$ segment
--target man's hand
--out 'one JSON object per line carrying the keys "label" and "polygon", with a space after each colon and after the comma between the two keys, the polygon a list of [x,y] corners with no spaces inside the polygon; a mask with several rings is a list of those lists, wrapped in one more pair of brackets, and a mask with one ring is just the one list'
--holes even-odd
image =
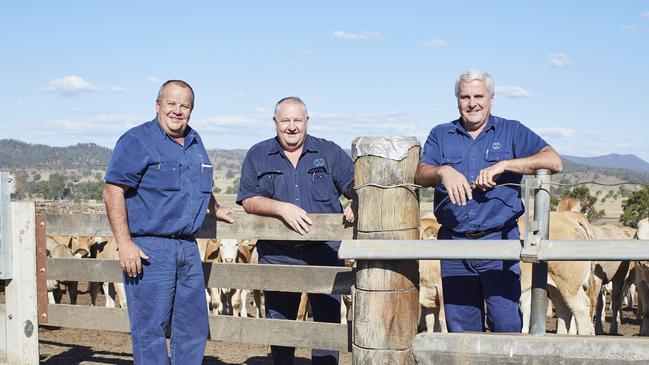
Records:
{"label": "man's hand", "polygon": [[506,161],[501,161],[480,171],[478,176],[475,182],[477,187],[481,188],[483,191],[487,189],[493,188],[497,185],[495,181],[505,170],[505,165]]}
{"label": "man's hand", "polygon": [[118,252],[121,268],[127,273],[129,277],[135,277],[139,275],[142,271],[142,267],[141,260],[144,259],[146,260],[150,258],[131,240],[118,243]]}
{"label": "man's hand", "polygon": [[355,217],[355,210],[353,206],[354,205],[354,201],[352,201],[344,210],[343,212],[345,220],[350,223],[354,223]]}
{"label": "man's hand", "polygon": [[235,214],[233,210],[230,208],[219,206],[214,214],[216,219],[217,220],[229,223],[233,223]]}
{"label": "man's hand", "polygon": [[301,235],[308,233],[312,222],[305,211],[299,207],[291,203],[281,202],[278,208],[278,213],[281,218],[294,230]]}
{"label": "man's hand", "polygon": [[471,187],[464,175],[463,175],[452,167],[445,165],[440,167],[439,174],[441,177],[441,182],[446,188],[450,200],[452,204],[461,205],[466,205],[467,201],[472,199],[472,192]]}

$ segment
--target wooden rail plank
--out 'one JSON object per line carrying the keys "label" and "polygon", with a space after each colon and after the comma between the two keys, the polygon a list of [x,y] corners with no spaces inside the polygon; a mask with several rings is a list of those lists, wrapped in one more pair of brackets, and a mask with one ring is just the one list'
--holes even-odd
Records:
{"label": "wooden rail plank", "polygon": [[[291,346],[335,350],[349,352],[349,336],[348,326],[343,324],[306,322],[302,321],[274,320],[225,316],[209,315],[210,339],[220,341]],[[130,332],[127,313],[125,309],[56,304],[50,304],[48,309],[49,315],[49,325],[61,327]]]}
{"label": "wooden rail plank", "polygon": [[[330,293],[349,293],[354,280],[355,273],[352,268],[346,267],[314,266],[247,264],[204,263],[203,268],[208,287],[237,288],[271,290],[289,292]],[[63,259],[47,258],[47,278],[51,280],[99,281],[116,282],[122,282],[123,278],[121,269],[118,260],[73,259]]]}
{"label": "wooden rail plank", "polygon": [[[206,216],[205,220],[196,237],[201,238],[225,238],[248,239],[291,240],[334,240],[351,239],[353,235],[353,227],[349,224],[345,223],[342,214],[309,214],[313,222],[309,233],[302,236],[291,230],[280,220],[276,218],[251,215],[244,213],[236,213],[235,223],[230,224],[219,222],[217,227],[216,222],[212,216]],[[46,214],[47,234],[62,235],[101,236],[112,236],[106,214],[86,214],[81,213],[77,214]]]}

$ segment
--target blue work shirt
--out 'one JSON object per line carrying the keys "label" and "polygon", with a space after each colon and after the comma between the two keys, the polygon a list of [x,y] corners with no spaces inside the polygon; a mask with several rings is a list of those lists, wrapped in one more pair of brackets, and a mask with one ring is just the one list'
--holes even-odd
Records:
{"label": "blue work shirt", "polygon": [[[438,125],[432,129],[425,144],[421,162],[435,166],[449,165],[464,175],[469,183],[475,181],[481,170],[504,160],[527,157],[535,154],[548,145],[543,139],[519,122],[494,116],[490,116],[486,126],[474,140],[463,126],[460,119],[444,124]],[[450,202],[446,188],[441,183],[435,187],[434,202],[434,212],[440,224],[456,232],[462,232],[492,229],[514,224],[524,211],[521,199],[521,190],[519,186],[501,186],[484,191],[478,188],[472,191],[473,199],[469,200],[465,206],[455,205]],[[498,185],[506,183],[521,183],[522,175],[506,171],[495,180]]]}
{"label": "blue work shirt", "polygon": [[202,225],[212,193],[213,175],[213,168],[200,137],[196,131],[187,126],[183,147],[167,135],[156,119],[131,129],[121,136],[116,145],[107,169],[105,179],[107,183],[125,185],[129,187],[125,195],[130,233],[135,236],[192,236]]}
{"label": "blue work shirt", "polygon": [[248,152],[243,163],[237,200],[237,204],[241,205],[243,200],[257,196],[261,196],[297,205],[308,213],[342,213],[342,207],[339,199],[340,195],[348,192],[353,183],[354,177],[354,169],[352,160],[344,150],[334,143],[325,139],[317,138],[307,134],[305,140],[302,153],[295,168],[285,154],[277,138],[272,138],[261,142],[253,146]]}

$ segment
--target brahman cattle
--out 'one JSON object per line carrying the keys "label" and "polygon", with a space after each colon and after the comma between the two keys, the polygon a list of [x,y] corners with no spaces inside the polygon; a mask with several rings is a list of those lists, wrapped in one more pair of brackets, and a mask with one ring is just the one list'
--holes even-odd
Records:
{"label": "brahman cattle", "polygon": [[[635,281],[636,289],[638,292],[638,312],[641,319],[640,330],[640,336],[649,336],[649,261],[636,261],[635,270]],[[649,219],[645,218],[638,222],[638,229],[636,233],[636,239],[649,240]]]}

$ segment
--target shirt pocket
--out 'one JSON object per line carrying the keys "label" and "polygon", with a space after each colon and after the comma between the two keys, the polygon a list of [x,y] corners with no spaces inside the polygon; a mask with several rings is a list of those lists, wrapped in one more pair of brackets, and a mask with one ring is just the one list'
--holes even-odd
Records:
{"label": "shirt pocket", "polygon": [[323,202],[331,200],[334,196],[334,192],[332,188],[333,187],[331,175],[328,173],[324,167],[319,167],[308,170],[308,174],[312,176],[311,177],[312,182],[311,187],[311,191],[312,197],[315,201],[319,201]]}
{"label": "shirt pocket", "polygon": [[209,163],[200,162],[200,187],[202,192],[207,193],[211,193],[213,185],[213,165]]}
{"label": "shirt pocket", "polygon": [[275,193],[275,186],[283,174],[282,171],[276,170],[268,170],[260,172],[257,176],[259,183],[259,194],[266,197],[273,198]]}
{"label": "shirt pocket", "polygon": [[511,160],[513,156],[512,152],[510,151],[487,149],[484,156],[485,161],[489,162],[490,164],[488,165],[492,165],[500,161],[507,160]]}
{"label": "shirt pocket", "polygon": [[171,191],[180,190],[181,186],[180,181],[180,163],[176,161],[167,161],[165,162],[161,162],[154,164],[149,167],[149,172],[152,184],[158,189]]}

